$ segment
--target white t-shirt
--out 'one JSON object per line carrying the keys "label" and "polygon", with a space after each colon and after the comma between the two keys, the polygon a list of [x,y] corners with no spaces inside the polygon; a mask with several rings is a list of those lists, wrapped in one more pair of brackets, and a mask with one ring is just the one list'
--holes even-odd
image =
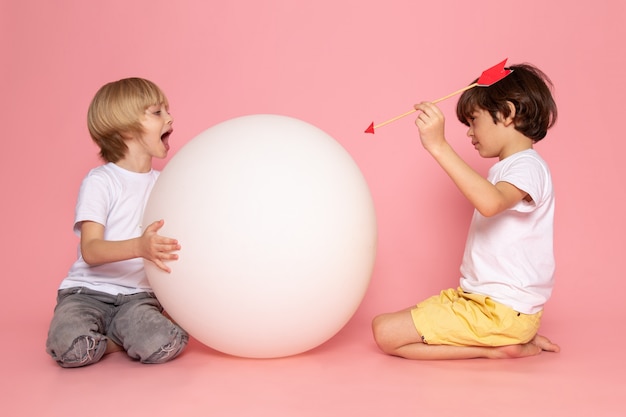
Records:
{"label": "white t-shirt", "polygon": [[533,201],[529,202],[522,200],[513,207],[495,216],[485,217],[475,210],[469,231],[462,264],[460,269],[461,275],[460,286],[464,291],[486,295],[496,301],[506,305],[521,313],[532,314],[542,310],[544,304],[551,296],[555,266],[553,247],[553,236],[554,198],[552,182],[548,166],[535,150],[529,149],[515,154],[496,163],[489,171],[488,180],[494,184],[502,181],[510,183],[529,194]]}
{"label": "white t-shirt", "polygon": [[[141,236],[143,232],[142,227],[143,212],[151,191],[160,173],[155,170],[145,173],[137,173],[126,170],[112,163],[108,163],[91,170],[84,179],[81,185],[76,208],[74,228],[75,233],[80,236],[80,226],[82,221],[92,221],[104,225],[104,239],[113,241],[124,240]],[[111,294],[129,294],[147,291],[151,291],[144,269],[143,259],[138,258],[94,266],[87,265],[82,258],[79,244],[78,251],[78,259],[72,266],[67,277],[61,282],[60,289],[81,286]]]}

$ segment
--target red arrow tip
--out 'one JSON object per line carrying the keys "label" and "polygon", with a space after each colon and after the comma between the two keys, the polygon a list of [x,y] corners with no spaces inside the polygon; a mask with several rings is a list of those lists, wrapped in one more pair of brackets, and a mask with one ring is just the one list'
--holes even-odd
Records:
{"label": "red arrow tip", "polygon": [[489,86],[499,81],[511,73],[512,71],[504,68],[507,58],[505,60],[494,66],[486,70],[482,73],[480,77],[477,81],[477,84],[481,86]]}
{"label": "red arrow tip", "polygon": [[374,133],[374,123],[372,122],[364,132],[367,133],[375,134]]}

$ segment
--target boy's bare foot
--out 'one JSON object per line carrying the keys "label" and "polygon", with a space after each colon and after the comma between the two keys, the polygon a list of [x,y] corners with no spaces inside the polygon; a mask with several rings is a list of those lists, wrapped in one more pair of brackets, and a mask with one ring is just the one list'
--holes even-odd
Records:
{"label": "boy's bare foot", "polygon": [[123,350],[123,348],[115,343],[109,339],[107,339],[107,346],[105,352],[105,354],[107,354]]}
{"label": "boy's bare foot", "polygon": [[552,343],[549,339],[541,335],[537,334],[534,338],[530,343],[532,343],[540,348],[544,351],[554,352],[556,353],[560,352],[560,347],[556,344]]}
{"label": "boy's bare foot", "polygon": [[538,334],[528,343],[521,345],[512,345],[499,347],[494,350],[495,355],[494,356],[498,358],[519,358],[537,355],[544,351],[555,352],[555,353],[560,351],[560,347],[545,337]]}

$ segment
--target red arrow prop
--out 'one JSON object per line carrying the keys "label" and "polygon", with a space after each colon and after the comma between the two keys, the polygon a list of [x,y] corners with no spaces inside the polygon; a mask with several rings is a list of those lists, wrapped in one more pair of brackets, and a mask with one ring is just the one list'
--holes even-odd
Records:
{"label": "red arrow prop", "polygon": [[[437,103],[442,101],[475,87],[487,87],[499,81],[504,78],[513,71],[505,68],[506,59],[496,65],[484,71],[475,83],[469,85],[436,100],[432,101],[432,103]],[[391,123],[417,111],[413,109],[407,112],[386,121],[376,125],[372,122],[364,132],[374,134],[376,129]]]}

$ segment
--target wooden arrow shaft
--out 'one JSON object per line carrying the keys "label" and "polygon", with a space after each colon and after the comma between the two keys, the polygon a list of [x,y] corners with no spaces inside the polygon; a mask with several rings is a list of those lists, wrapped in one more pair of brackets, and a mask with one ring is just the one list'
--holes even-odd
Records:
{"label": "wooden arrow shaft", "polygon": [[473,88],[479,85],[478,83],[474,83],[469,85],[451,93],[445,96],[433,101],[432,103],[437,103],[445,100],[463,92]]}
{"label": "wooden arrow shaft", "polygon": [[[440,98],[431,102],[435,104],[445,100],[463,92],[475,87],[479,85],[478,83],[474,83],[453,92],[445,96]],[[417,110],[413,109],[411,110],[374,126],[374,129],[377,129],[381,127],[396,121],[404,117],[414,113]]]}
{"label": "wooden arrow shaft", "polygon": [[397,116],[393,118],[383,122],[374,126],[374,129],[377,129],[381,127],[396,121],[415,112],[417,110],[413,109],[412,110]]}

